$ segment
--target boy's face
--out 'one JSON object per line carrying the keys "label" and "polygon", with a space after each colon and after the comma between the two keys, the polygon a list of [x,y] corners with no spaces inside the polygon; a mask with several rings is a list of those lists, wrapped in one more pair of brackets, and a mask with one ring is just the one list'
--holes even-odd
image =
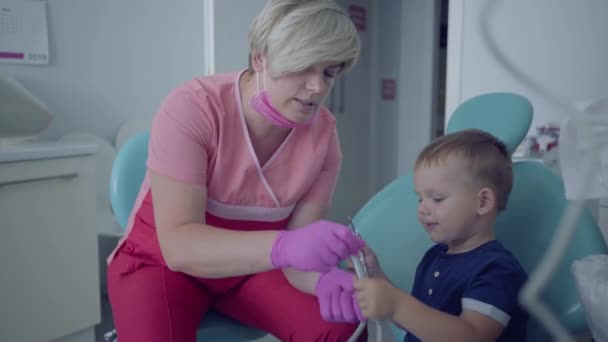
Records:
{"label": "boy's face", "polygon": [[430,165],[419,165],[414,172],[414,186],[419,199],[417,215],[419,220],[431,238],[434,242],[448,245],[450,250],[456,252],[459,246],[465,246],[481,232],[478,222],[480,205],[479,186],[475,186],[471,174],[470,168],[463,159],[450,155],[446,160]]}

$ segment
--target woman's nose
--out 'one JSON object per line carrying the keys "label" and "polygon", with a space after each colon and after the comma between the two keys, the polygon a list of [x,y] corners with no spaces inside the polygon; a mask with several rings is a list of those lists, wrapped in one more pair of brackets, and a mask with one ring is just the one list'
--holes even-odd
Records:
{"label": "woman's nose", "polygon": [[325,85],[326,87],[324,80],[324,75],[321,73],[313,73],[308,77],[307,82],[307,89],[312,92],[318,94],[323,92]]}

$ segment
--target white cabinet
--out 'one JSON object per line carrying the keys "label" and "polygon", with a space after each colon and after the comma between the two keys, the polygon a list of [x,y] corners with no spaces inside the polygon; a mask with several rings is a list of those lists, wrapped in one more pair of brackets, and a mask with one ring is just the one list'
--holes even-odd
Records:
{"label": "white cabinet", "polygon": [[32,342],[53,340],[88,329],[92,329],[100,320],[100,314],[97,239],[95,224],[95,173],[94,146],[86,145],[65,145],[53,144],[10,149],[0,148],[0,260],[0,341],[25,341]]}

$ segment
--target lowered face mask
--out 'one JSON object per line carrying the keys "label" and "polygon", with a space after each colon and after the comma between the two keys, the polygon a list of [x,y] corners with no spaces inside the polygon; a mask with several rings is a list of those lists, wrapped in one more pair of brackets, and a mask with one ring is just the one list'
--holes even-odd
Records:
{"label": "lowered face mask", "polygon": [[287,118],[275,108],[272,106],[268,92],[266,89],[265,80],[265,70],[263,78],[264,80],[263,91],[260,91],[259,73],[256,72],[256,94],[251,99],[249,105],[257,112],[263,115],[269,122],[278,127],[289,128],[294,128],[300,126],[306,126],[311,125],[316,117],[316,112],[307,122],[301,123],[295,122]]}

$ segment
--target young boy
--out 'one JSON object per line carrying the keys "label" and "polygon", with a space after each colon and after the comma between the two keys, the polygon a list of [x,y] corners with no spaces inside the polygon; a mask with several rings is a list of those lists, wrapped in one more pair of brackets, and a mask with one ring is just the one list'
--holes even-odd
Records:
{"label": "young boy", "polygon": [[498,212],[505,208],[512,185],[513,178],[511,160],[504,144],[488,133],[478,130],[466,130],[440,137],[424,148],[417,159],[414,171],[414,186],[419,199],[418,218],[435,245],[426,252],[418,266],[411,295],[392,286],[378,264],[372,251],[368,250],[368,265],[372,278],[355,280],[356,298],[364,316],[373,319],[389,319],[409,332],[404,341],[525,341],[527,315],[517,304],[517,294],[528,277],[516,258],[496,240],[493,227]]}

